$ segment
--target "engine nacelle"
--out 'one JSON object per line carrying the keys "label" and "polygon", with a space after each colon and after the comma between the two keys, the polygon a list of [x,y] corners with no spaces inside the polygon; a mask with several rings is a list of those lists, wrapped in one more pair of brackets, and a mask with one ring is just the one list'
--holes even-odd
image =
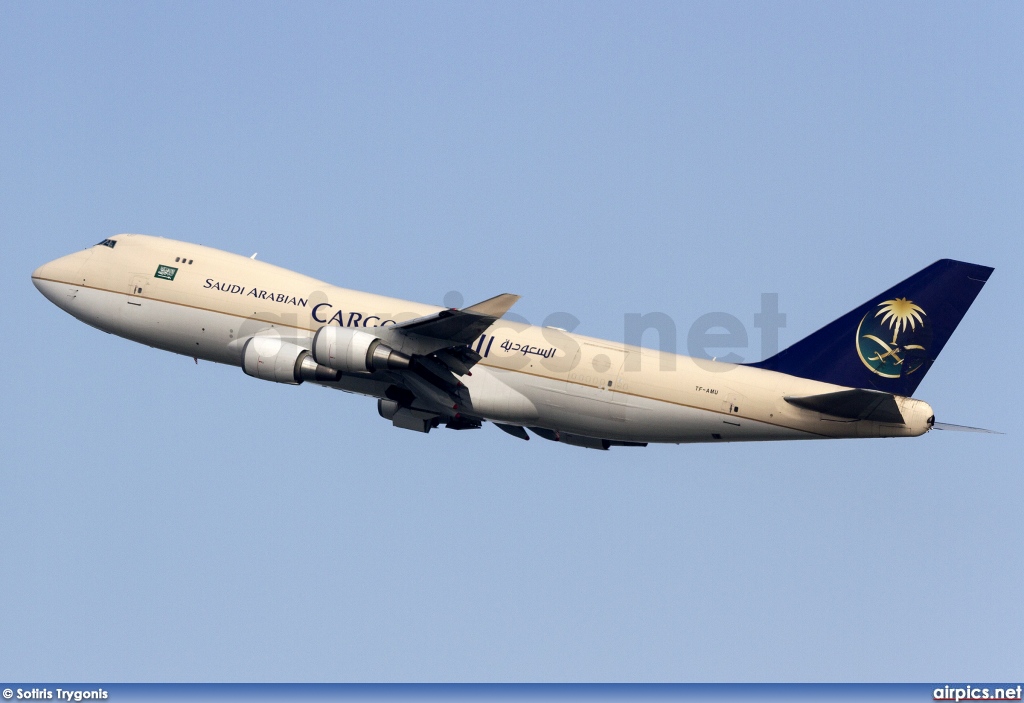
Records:
{"label": "engine nacelle", "polygon": [[285,342],[274,336],[264,336],[258,335],[245,342],[242,349],[243,370],[248,375],[265,380],[281,383],[297,385],[306,380],[322,382],[335,382],[341,377],[340,371],[317,364],[309,350],[289,342]]}
{"label": "engine nacelle", "polygon": [[313,356],[318,363],[343,372],[362,373],[377,371],[408,369],[412,359],[407,355],[393,349],[371,334],[357,329],[332,326],[326,326],[319,329],[313,339]]}

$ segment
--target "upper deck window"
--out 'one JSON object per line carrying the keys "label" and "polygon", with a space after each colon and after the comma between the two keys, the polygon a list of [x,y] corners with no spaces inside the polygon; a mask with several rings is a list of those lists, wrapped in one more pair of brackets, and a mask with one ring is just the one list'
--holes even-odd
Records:
{"label": "upper deck window", "polygon": [[96,246],[106,246],[113,249],[117,243],[116,240],[109,239],[105,239]]}

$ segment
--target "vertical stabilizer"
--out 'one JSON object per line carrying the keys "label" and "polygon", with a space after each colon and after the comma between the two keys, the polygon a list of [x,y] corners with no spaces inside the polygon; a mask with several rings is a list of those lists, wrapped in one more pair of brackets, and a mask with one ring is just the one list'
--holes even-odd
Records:
{"label": "vertical stabilizer", "polygon": [[749,365],[791,375],[854,388],[868,388],[905,396],[912,395],[992,273],[994,268],[943,258],[767,360]]}

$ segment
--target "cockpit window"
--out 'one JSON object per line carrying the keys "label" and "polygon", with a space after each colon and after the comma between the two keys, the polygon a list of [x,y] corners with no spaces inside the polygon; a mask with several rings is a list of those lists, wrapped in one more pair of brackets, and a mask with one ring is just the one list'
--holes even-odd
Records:
{"label": "cockpit window", "polygon": [[116,246],[116,240],[108,239],[104,239],[103,241],[99,242],[97,246],[106,246],[112,249]]}

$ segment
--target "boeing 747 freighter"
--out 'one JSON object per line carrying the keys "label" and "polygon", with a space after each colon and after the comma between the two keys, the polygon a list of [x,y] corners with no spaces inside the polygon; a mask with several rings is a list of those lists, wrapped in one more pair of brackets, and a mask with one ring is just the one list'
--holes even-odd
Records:
{"label": "boeing 747 freighter", "polygon": [[462,309],[446,309],[342,288],[247,257],[189,243],[136,234],[122,234],[39,267],[31,278],[43,296],[81,321],[106,332],[178,354],[240,367],[253,378],[289,385],[310,382],[376,398],[378,413],[397,427],[427,433],[433,428],[474,429],[488,421],[519,439],[535,436],[581,447],[643,446],[649,443],[676,443],[918,436],[939,425],[929,404],[911,397],[994,269],[952,260],[940,260],[769,359],[755,364],[730,364],[635,347],[503,319],[519,296],[505,293]]}

